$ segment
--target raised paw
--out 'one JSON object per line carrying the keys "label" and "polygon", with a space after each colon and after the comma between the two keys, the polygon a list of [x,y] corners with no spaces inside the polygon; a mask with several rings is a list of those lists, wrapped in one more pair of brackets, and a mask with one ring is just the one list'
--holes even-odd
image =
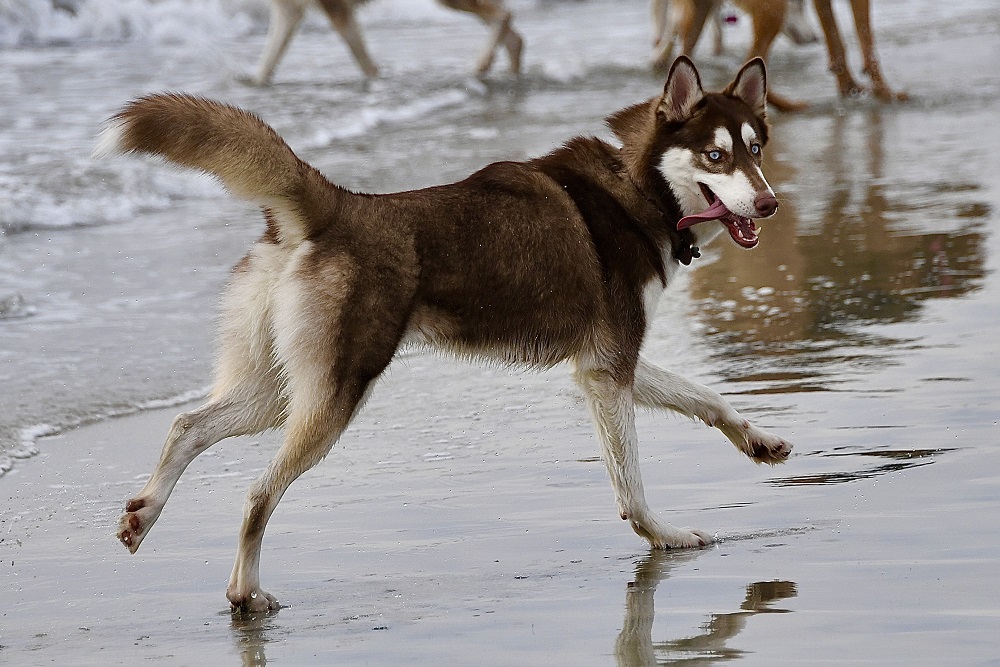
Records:
{"label": "raised paw", "polygon": [[784,439],[751,426],[747,430],[744,451],[751,459],[758,463],[765,463],[772,465],[785,462],[792,451],[792,445]]}
{"label": "raised paw", "polygon": [[715,424],[736,447],[757,463],[766,463],[772,465],[785,462],[792,450],[792,445],[785,440],[756,427],[746,420],[734,420],[725,422],[720,421]]}
{"label": "raised paw", "polygon": [[117,537],[131,553],[135,553],[148,531],[159,515],[160,509],[149,503],[147,499],[141,497],[130,499],[126,505],[126,512],[120,517]]}

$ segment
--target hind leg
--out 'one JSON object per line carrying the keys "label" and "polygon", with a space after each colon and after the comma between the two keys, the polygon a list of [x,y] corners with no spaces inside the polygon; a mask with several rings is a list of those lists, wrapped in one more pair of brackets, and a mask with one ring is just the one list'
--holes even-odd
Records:
{"label": "hind leg", "polygon": [[124,515],[120,518],[117,537],[134,554],[162,511],[177,481],[190,463],[212,445],[228,437],[255,433],[279,426],[282,420],[282,402],[279,396],[276,379],[272,376],[251,374],[242,383],[227,390],[196,410],[178,415],[174,420],[165,443],[158,463],[152,475],[139,493],[127,501]]}
{"label": "hind leg", "polygon": [[354,12],[353,4],[344,0],[318,0],[319,4],[330,20],[333,26],[347,45],[357,63],[367,77],[376,78],[379,74],[378,69],[370,57]]}
{"label": "hind leg", "polygon": [[[319,385],[304,390],[309,394],[297,392],[291,406],[284,443],[262,476],[249,488],[239,538],[237,554],[227,591],[227,597],[234,610],[253,612],[279,609],[277,598],[261,589],[259,570],[262,541],[267,522],[284,493],[293,481],[314,466],[327,455],[364,401],[372,382],[349,382],[338,391]],[[296,400],[305,394],[306,399]]]}
{"label": "hind leg", "polygon": [[482,77],[491,69],[497,51],[502,44],[508,53],[511,72],[516,75],[520,73],[523,39],[511,26],[513,15],[503,4],[501,0],[438,0],[442,5],[455,10],[475,14],[486,24],[492,27],[493,31],[477,62],[475,69],[477,76]]}
{"label": "hind leg", "polygon": [[283,56],[295,31],[305,14],[305,4],[298,0],[272,0],[270,18],[265,47],[260,59],[254,82],[260,85],[265,85],[270,82],[277,64]]}
{"label": "hind leg", "polygon": [[188,465],[210,446],[227,437],[255,433],[279,426],[284,418],[285,401],[281,396],[281,383],[274,356],[265,294],[271,274],[263,268],[270,247],[265,245],[251,251],[242,270],[236,272],[223,296],[223,314],[220,322],[219,351],[214,388],[208,402],[194,411],[178,415],[173,422],[155,470],[139,494],[127,501],[126,512],[120,519],[118,537],[129,550],[134,553],[158,517],[176,483]]}
{"label": "hind leg", "polygon": [[308,242],[302,244],[272,294],[275,356],[283,368],[284,389],[288,399],[285,437],[282,446],[262,476],[249,488],[239,535],[238,549],[226,596],[236,611],[262,611],[279,607],[275,598],[261,590],[259,571],[261,547],[267,522],[290,484],[326,456],[359,410],[374,382],[390,363],[402,337],[409,314],[410,295],[388,288],[388,275],[405,263],[359,263],[346,256],[333,257],[316,252]]}
{"label": "hind leg", "polygon": [[633,530],[656,548],[672,548],[704,546],[713,542],[712,536],[700,531],[676,528],[661,520],[651,511],[646,502],[639,468],[637,439],[635,431],[632,387],[622,385],[608,370],[577,368],[575,378],[584,393],[596,426],[602,449],[602,454],[610,476],[621,518],[628,521]]}

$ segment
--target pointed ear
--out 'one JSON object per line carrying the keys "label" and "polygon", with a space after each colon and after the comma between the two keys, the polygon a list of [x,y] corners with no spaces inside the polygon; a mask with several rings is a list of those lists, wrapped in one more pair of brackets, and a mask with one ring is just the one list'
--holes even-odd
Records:
{"label": "pointed ear", "polygon": [[765,65],[762,59],[758,57],[747,62],[739,72],[734,80],[723,93],[739,99],[746,103],[760,118],[766,119],[767,96],[766,83],[766,72]]}
{"label": "pointed ear", "polygon": [[674,62],[669,72],[663,95],[658,105],[657,112],[662,115],[667,122],[684,122],[690,118],[696,106],[704,97],[704,93],[699,75],[693,63],[685,56],[680,56]]}

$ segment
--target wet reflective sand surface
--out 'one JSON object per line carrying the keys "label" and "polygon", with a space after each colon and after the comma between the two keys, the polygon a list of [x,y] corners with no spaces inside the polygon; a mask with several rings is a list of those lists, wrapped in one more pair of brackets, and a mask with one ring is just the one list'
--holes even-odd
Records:
{"label": "wet reflective sand surface", "polygon": [[[275,614],[233,618],[224,597],[245,489],[266,464],[279,441],[276,435],[222,442],[192,464],[141,550],[130,557],[112,535],[122,504],[151,470],[176,407],[107,420],[37,441],[37,453],[0,478],[0,664],[620,665],[693,664],[996,664],[1000,599],[1000,443],[1000,284],[997,279],[1000,211],[1000,78],[1000,11],[991,2],[875,2],[880,55],[891,83],[910,92],[911,103],[889,106],[836,98],[822,50],[777,43],[769,74],[787,94],[817,100],[805,114],[775,115],[765,170],[782,203],[752,253],[722,242],[710,248],[664,297],[646,352],[656,362],[722,391],[750,419],[796,444],[794,456],[780,468],[755,467],[712,430],[671,416],[640,413],[638,427],[647,500],[671,522],[718,533],[719,544],[698,551],[650,552],[618,517],[586,408],[564,369],[526,375],[412,353],[394,365],[351,430],[327,460],[292,486],[269,525],[261,567],[263,583],[286,606]],[[201,64],[193,89],[256,109],[309,160],[347,187],[383,191],[454,180],[490,160],[536,156],[576,133],[600,131],[604,114],[655,93],[662,83],[642,67],[648,18],[641,2],[616,15],[613,2],[526,5],[520,15],[528,45],[528,73],[520,86],[500,79],[478,90],[462,79],[465,51],[481,33],[451,40],[448,21],[429,49],[419,26],[373,25],[371,41],[399,36],[398,54],[382,52],[392,75],[365,89],[323,31],[301,35],[272,89],[247,89]],[[36,421],[129,402],[123,392],[149,400],[207,385],[211,356],[208,320],[228,266],[258,232],[255,215],[198,181],[199,196],[186,198],[177,178],[158,193],[173,203],[129,219],[51,234],[7,233],[0,257],[8,268],[24,257],[64,258],[57,275],[35,261],[36,279],[58,287],[82,266],[105,303],[69,322],[48,314],[26,278],[13,286],[38,316],[0,320],[9,365],[8,413]],[[93,126],[136,91],[187,87],[181,66],[165,64],[157,79],[98,86],[93,46],[72,88],[45,93],[56,101],[88,99]],[[143,189],[161,186],[160,166],[131,162],[80,176]],[[140,265],[102,279],[103,248],[124,238]],[[726,56],[699,63],[711,85],[728,77],[739,62],[737,33]],[[38,340],[85,365],[52,369],[31,355]],[[80,110],[66,145],[85,151],[89,129]],[[263,39],[258,36],[230,47],[251,63]],[[18,50],[0,55],[12,67],[40,67]],[[41,52],[53,72],[72,59]],[[26,77],[18,90],[37,102],[42,96]],[[606,54],[598,39],[618,39],[624,46]],[[325,57],[337,57],[340,70],[319,71]],[[131,293],[143,296],[139,305],[113,306]],[[195,68],[176,47],[157,47]],[[90,260],[68,251],[92,246]],[[59,116],[43,108],[36,123]]]}

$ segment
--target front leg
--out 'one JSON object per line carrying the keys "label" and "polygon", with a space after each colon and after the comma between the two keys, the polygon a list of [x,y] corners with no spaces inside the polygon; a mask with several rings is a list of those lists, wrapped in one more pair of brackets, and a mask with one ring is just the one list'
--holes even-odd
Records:
{"label": "front leg", "polygon": [[877,99],[883,102],[905,101],[909,98],[905,92],[892,90],[885,80],[880,67],[875,48],[870,16],[870,5],[869,0],[852,0],[851,2],[855,25],[863,58],[863,71],[867,74],[873,85],[872,92]]}
{"label": "front leg", "polygon": [[673,548],[706,546],[714,541],[712,536],[701,531],[676,528],[656,517],[649,508],[645,500],[638,458],[638,449],[635,428],[632,389],[615,379],[609,371],[598,369],[576,369],[575,378],[585,395],[601,442],[602,452],[612,483],[620,516],[624,520],[628,520],[633,530],[648,541],[655,548]]}
{"label": "front leg", "polygon": [[781,438],[761,430],[742,417],[722,396],[710,388],[658,367],[640,357],[635,373],[634,394],[637,402],[646,407],[671,410],[702,421],[710,426],[718,428],[739,449],[756,462],[772,464],[784,462],[791,452],[792,445]]}
{"label": "front leg", "polygon": [[320,6],[327,15],[333,26],[350,50],[356,62],[367,78],[373,79],[379,77],[379,70],[372,60],[368,52],[360,29],[357,23],[353,4],[342,0],[318,0]]}
{"label": "front leg", "polygon": [[259,85],[266,85],[270,83],[275,69],[285,53],[290,42],[305,13],[305,6],[296,2],[272,2],[270,19],[265,46],[260,58],[257,71],[252,83]]}
{"label": "front leg", "polygon": [[830,0],[814,0],[814,7],[821,25],[827,45],[830,71],[834,74],[837,80],[839,92],[842,97],[852,97],[865,93],[864,89],[854,79],[849,71],[844,44],[839,31]]}

